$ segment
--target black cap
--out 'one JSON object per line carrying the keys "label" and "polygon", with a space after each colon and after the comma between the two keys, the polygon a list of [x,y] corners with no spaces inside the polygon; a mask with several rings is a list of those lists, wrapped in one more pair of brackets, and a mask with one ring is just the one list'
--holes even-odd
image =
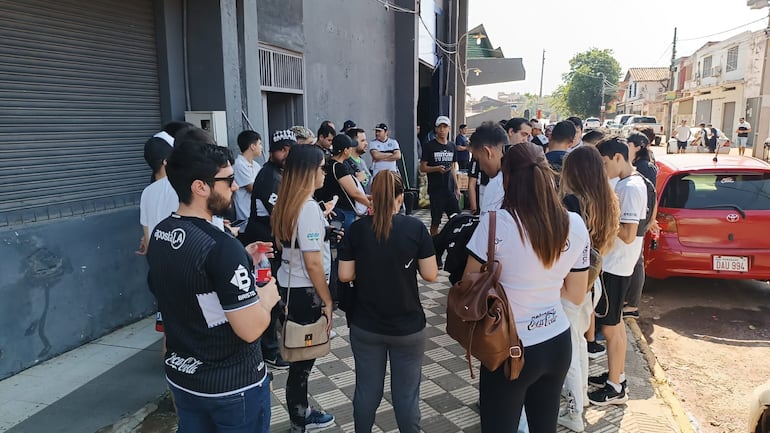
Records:
{"label": "black cap", "polygon": [[342,132],[346,131],[349,129],[356,128],[356,126],[357,126],[355,122],[351,120],[346,120],[343,125]]}
{"label": "black cap", "polygon": [[144,149],[144,158],[153,171],[157,171],[160,167],[163,161],[168,159],[174,148],[162,139],[152,139],[147,142]]}
{"label": "black cap", "polygon": [[387,125],[384,123],[379,123],[373,128],[376,130],[380,130],[387,131],[388,129]]}
{"label": "black cap", "polygon": [[279,130],[275,131],[270,142],[269,151],[272,152],[280,151],[287,147],[297,144],[295,134],[290,130]]}
{"label": "black cap", "polygon": [[334,137],[332,144],[332,154],[337,155],[341,153],[348,148],[357,147],[357,143],[353,141],[350,137],[345,134],[339,134]]}

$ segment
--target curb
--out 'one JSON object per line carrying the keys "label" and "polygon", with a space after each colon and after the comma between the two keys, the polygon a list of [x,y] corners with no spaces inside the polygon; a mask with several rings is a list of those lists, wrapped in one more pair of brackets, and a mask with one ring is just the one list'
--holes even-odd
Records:
{"label": "curb", "polygon": [[680,402],[676,397],[670,386],[666,375],[663,369],[658,362],[638,324],[635,319],[625,319],[625,323],[630,329],[647,363],[652,374],[653,385],[656,391],[662,399],[671,410],[681,433],[697,433],[693,427],[688,416],[682,407]]}

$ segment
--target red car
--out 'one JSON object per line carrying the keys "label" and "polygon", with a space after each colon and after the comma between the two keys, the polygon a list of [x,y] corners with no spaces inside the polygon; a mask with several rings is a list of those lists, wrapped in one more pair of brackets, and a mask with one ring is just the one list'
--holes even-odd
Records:
{"label": "red car", "polygon": [[726,279],[770,279],[770,164],[753,158],[723,155],[715,162],[712,154],[662,155],[657,162],[659,172],[657,177],[659,238],[656,245],[647,234],[644,253],[646,274],[659,279],[675,276],[703,277]]}

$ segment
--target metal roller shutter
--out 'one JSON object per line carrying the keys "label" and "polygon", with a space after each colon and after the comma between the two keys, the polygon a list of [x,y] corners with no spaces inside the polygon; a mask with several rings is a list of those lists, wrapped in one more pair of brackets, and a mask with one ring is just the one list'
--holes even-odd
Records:
{"label": "metal roller shutter", "polygon": [[12,225],[92,212],[135,204],[150,175],[149,170],[143,159],[143,144],[160,126],[160,114],[155,32],[152,0],[97,0],[85,2],[78,0],[0,0],[0,130],[0,225]]}

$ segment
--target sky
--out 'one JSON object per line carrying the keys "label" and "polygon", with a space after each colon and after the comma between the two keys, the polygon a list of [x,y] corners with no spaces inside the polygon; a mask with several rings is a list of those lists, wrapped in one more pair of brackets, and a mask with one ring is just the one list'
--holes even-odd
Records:
{"label": "sky", "polygon": [[562,74],[569,72],[569,61],[575,54],[594,48],[611,49],[622,70],[621,81],[629,67],[667,67],[670,63],[674,28],[677,27],[677,57],[689,55],[709,41],[720,41],[745,31],[755,31],[767,27],[768,9],[750,10],[745,0],[544,0],[532,3],[510,0],[469,0],[468,29],[483,23],[493,47],[501,47],[505,57],[522,58],[526,74],[525,81],[469,87],[470,94],[477,99],[482,96],[495,97],[498,91],[539,94],[542,52],[546,50],[543,84],[543,95],[548,95],[562,83]]}

